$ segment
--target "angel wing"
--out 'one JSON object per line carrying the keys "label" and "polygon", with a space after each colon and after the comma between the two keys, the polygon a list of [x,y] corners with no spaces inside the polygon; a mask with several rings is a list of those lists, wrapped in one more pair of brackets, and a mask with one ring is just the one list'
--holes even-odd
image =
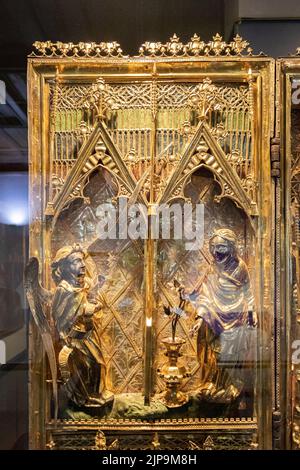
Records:
{"label": "angel wing", "polygon": [[56,422],[58,411],[58,399],[57,376],[57,365],[55,351],[51,333],[51,329],[44,310],[45,305],[50,305],[52,298],[52,294],[41,286],[39,279],[39,263],[37,258],[33,257],[29,261],[25,269],[25,289],[30,309],[35,322],[42,338],[43,343],[49,362],[51,374],[55,412],[55,420]]}

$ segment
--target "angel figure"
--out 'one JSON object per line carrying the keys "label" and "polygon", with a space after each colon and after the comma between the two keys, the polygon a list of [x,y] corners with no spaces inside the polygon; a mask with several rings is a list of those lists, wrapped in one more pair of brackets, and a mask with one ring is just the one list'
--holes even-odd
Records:
{"label": "angel figure", "polygon": [[[58,357],[58,362],[65,390],[69,399],[79,406],[101,406],[113,399],[112,393],[107,390],[106,367],[100,346],[100,339],[94,324],[94,317],[101,313],[101,302],[91,301],[89,295],[91,288],[91,282],[87,276],[85,260],[87,255],[78,244],[73,246],[66,246],[58,250],[51,265],[53,279],[56,285],[54,295],[50,302],[50,311],[55,327],[60,339],[61,347]],[[30,307],[42,337],[49,360],[54,385],[57,376],[55,355],[51,329],[44,311],[43,295],[46,291],[38,284],[38,261],[33,258],[29,263],[26,270],[26,289]],[[57,401],[57,388],[54,392],[54,397]],[[48,305],[49,301],[50,293],[48,293]]]}

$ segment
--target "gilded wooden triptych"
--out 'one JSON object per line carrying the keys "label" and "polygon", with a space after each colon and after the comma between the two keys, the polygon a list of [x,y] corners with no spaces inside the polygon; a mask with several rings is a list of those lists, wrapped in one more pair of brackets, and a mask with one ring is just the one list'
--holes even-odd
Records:
{"label": "gilded wooden triptych", "polygon": [[25,286],[32,319],[30,331],[30,448],[67,449],[162,449],[241,449],[300,448],[300,368],[297,364],[300,305],[300,106],[297,95],[300,58],[276,59],[253,54],[247,42],[238,36],[227,44],[218,34],[208,43],[195,34],[186,45],[175,35],[166,43],[144,42],[137,56],[125,56],[118,43],[36,43],[28,62],[30,169],[30,260],[25,271]]}

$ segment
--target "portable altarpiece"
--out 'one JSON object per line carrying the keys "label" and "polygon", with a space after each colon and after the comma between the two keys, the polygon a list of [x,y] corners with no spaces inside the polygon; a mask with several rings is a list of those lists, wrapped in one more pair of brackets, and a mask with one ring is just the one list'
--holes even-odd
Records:
{"label": "portable altarpiece", "polygon": [[[297,422],[297,370],[291,359],[292,343],[288,330],[296,335],[297,313],[298,234],[297,135],[291,135],[291,119],[297,119],[298,107],[291,109],[291,73],[299,73],[298,58],[278,62],[278,78],[275,82],[275,59],[254,55],[246,42],[238,36],[228,44],[218,35],[206,44],[196,35],[185,45],[174,35],[167,44],[146,42],[135,57],[125,56],[117,43],[37,43],[28,63],[30,170],[30,260],[25,273],[26,290],[32,317],[30,333],[30,444],[31,448],[71,449],[265,449],[297,446],[298,433]],[[199,224],[203,238],[191,243]],[[188,231],[185,211],[192,216]],[[202,218],[194,217],[200,205]],[[280,133],[285,135],[280,153]],[[275,108],[275,84],[278,94]]]}

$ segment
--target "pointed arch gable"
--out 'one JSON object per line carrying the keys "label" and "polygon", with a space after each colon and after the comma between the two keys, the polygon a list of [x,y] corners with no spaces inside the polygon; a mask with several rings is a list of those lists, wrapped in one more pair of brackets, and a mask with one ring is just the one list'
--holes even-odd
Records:
{"label": "pointed arch gable", "polygon": [[202,160],[202,157],[196,156],[197,147],[203,139],[210,151],[213,158],[209,158],[204,164],[216,175],[218,179],[222,179],[230,189],[236,201],[245,211],[250,216],[258,216],[258,211],[256,203],[250,199],[242,185],[239,177],[236,173],[233,167],[229,163],[223,150],[211,132],[209,127],[205,122],[201,121],[191,141],[185,150],[181,159],[167,184],[161,198],[160,203],[167,202],[172,196],[173,191],[182,180],[183,176],[188,172],[192,171],[193,168],[197,168]]}
{"label": "pointed arch gable", "polygon": [[68,199],[74,189],[82,174],[85,166],[91,156],[98,141],[102,140],[114,163],[116,171],[130,191],[133,192],[136,186],[136,181],[133,175],[126,166],[118,149],[112,140],[106,126],[103,122],[99,121],[88,138],[79,151],[77,160],[67,177],[60,191],[55,198],[51,206],[51,215],[57,214],[62,208]]}

